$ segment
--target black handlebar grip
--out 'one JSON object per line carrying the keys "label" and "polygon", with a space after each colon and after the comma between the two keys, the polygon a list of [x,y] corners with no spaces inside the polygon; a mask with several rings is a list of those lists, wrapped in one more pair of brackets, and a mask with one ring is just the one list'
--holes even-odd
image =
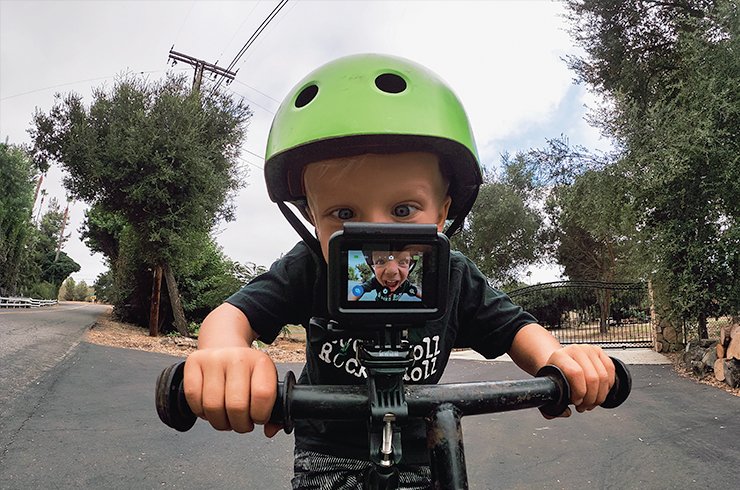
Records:
{"label": "black handlebar grip", "polygon": [[[570,403],[570,389],[569,384],[561,370],[555,366],[547,365],[540,369],[536,375],[538,377],[546,376],[551,378],[555,382],[558,387],[559,398],[541,407],[540,410],[544,415],[556,417],[562,414]],[[600,406],[603,408],[615,408],[622,404],[628,397],[631,391],[631,376],[625,364],[620,360],[610,356],[615,368],[615,380],[605,400]]]}
{"label": "black handlebar grip", "polygon": [[557,387],[558,398],[538,408],[542,414],[551,417],[558,417],[567,409],[570,402],[571,394],[569,384],[563,373],[558,367],[551,365],[545,365],[534,375],[537,377],[548,377],[554,382]]}
{"label": "black handlebar grip", "polygon": [[611,357],[615,368],[615,382],[607,395],[606,399],[600,406],[604,408],[615,408],[622,404],[630,395],[632,382],[630,373],[626,366],[621,360]]}
{"label": "black handlebar grip", "polygon": [[193,413],[186,401],[183,386],[183,380],[185,361],[183,361],[167,368],[160,373],[156,383],[155,400],[157,412],[161,421],[168,426],[181,432],[188,431],[195,423],[197,418]]}
{"label": "black handlebar grip", "polygon": [[[186,432],[192,428],[197,419],[190,408],[185,397],[183,383],[185,360],[163,370],[157,378],[155,396],[156,409],[160,420],[166,425],[181,432]],[[283,425],[283,429],[287,434],[293,431],[293,421],[290,415],[290,402],[292,398],[292,389],[296,382],[292,371],[287,371],[284,382],[278,382],[278,395],[269,421]]]}

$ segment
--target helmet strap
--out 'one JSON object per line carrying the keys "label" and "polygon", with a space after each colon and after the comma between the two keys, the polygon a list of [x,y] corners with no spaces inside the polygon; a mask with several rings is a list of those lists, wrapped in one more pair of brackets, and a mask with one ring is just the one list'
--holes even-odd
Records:
{"label": "helmet strap", "polygon": [[462,226],[463,222],[464,224],[465,215],[461,215],[463,214],[457,216],[444,232],[444,233],[448,238],[452,238],[455,233],[459,231]]}
{"label": "helmet strap", "polygon": [[447,228],[444,233],[447,237],[451,239],[455,233],[456,233],[461,229],[465,219],[469,213],[471,209],[477,198],[478,192],[478,188],[476,187],[461,210],[456,216],[452,223]]}
{"label": "helmet strap", "polygon": [[291,225],[297,232],[306,244],[317,256],[323,260],[323,255],[319,241],[305,226],[300,220],[284,202],[278,200],[277,204],[280,210]]}

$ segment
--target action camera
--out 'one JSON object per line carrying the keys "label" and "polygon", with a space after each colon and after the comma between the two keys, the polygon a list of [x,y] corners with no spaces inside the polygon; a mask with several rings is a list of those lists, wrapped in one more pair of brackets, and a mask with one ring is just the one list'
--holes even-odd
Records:
{"label": "action camera", "polygon": [[328,304],[330,313],[344,328],[358,326],[365,328],[406,327],[442,317],[446,310],[449,275],[450,247],[446,236],[438,232],[436,225],[413,224],[345,223],[342,231],[334,233],[329,242],[328,287]]}

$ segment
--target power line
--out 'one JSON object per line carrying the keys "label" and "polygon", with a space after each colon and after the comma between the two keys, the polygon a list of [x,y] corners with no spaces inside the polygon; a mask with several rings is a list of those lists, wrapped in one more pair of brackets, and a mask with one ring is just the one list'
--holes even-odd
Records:
{"label": "power line", "polygon": [[218,59],[222,56],[225,50],[230,47],[232,43],[243,27],[250,18],[255,9],[259,5],[260,1],[256,1],[248,13],[244,18],[244,19],[231,38],[222,52],[219,54]]}
{"label": "power line", "polygon": [[[74,85],[87,82],[93,81],[104,80],[108,80],[114,78],[119,75],[109,75],[111,76],[93,78],[71,82],[64,83],[51,86],[43,88],[36,89],[29,91],[0,98],[0,100],[4,100],[11,99],[17,97],[34,93],[53,89],[65,86]],[[168,70],[152,70],[148,71],[144,71],[138,72],[140,74],[145,74],[158,73],[163,72]]]}
{"label": "power line", "polygon": [[248,88],[269,99],[279,104],[281,103],[281,101],[251,86],[245,83],[235,79],[234,81]]}
{"label": "power line", "polygon": [[[250,37],[231,63],[227,66],[226,70],[232,70],[247,50],[254,42],[261,33],[280,11],[288,2],[288,0],[281,0],[280,2],[260,25]],[[220,86],[223,79],[219,79],[213,88],[214,93]]]}
{"label": "power line", "polygon": [[[281,22],[283,22],[286,17],[298,6],[298,2],[293,2],[290,7],[285,14],[280,17],[277,22],[273,28],[273,32]],[[253,55],[255,51],[253,50],[248,54],[241,61],[241,65],[244,65]],[[261,39],[264,40],[264,38]],[[237,70],[238,72],[238,67]]]}
{"label": "power line", "polygon": [[[259,166],[259,165],[253,163],[240,156],[237,156],[238,159],[243,162],[247,164],[260,170],[260,171],[264,171],[264,168]],[[248,151],[248,150],[244,150],[247,151],[249,153],[254,155],[254,153]]]}
{"label": "power line", "polygon": [[189,18],[195,5],[195,0],[193,0],[191,3],[190,7],[176,35],[175,40],[176,44],[179,39],[179,37],[184,27],[186,22]]}
{"label": "power line", "polygon": [[257,103],[240,93],[234,90],[232,89],[234,88],[229,88],[229,89],[232,93],[237,95],[241,97],[252,105],[256,106],[260,108],[273,115],[275,115],[274,111],[263,106],[258,103]]}
{"label": "power line", "polygon": [[255,153],[245,148],[244,151],[258,158],[263,161],[264,161],[264,157],[261,155]]}
{"label": "power line", "polygon": [[233,68],[251,45],[273,19],[288,2],[288,0],[281,0],[279,4],[275,7],[250,37],[231,63],[228,67],[229,70]]}

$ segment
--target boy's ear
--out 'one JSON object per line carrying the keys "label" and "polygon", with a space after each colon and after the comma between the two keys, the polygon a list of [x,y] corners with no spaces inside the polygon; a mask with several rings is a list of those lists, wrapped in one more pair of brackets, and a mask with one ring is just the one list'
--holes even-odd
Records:
{"label": "boy's ear", "polygon": [[316,226],[315,220],[312,212],[309,206],[305,205],[303,209],[303,215],[312,225]]}
{"label": "boy's ear", "polygon": [[439,215],[437,223],[438,231],[443,233],[452,199],[448,194],[440,205]]}

